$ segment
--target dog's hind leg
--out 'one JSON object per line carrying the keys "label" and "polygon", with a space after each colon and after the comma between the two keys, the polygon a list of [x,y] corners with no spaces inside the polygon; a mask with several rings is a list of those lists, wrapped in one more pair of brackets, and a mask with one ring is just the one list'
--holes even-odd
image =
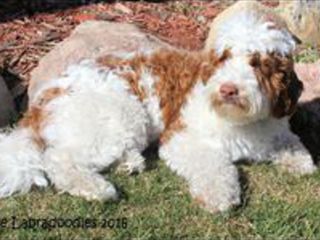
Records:
{"label": "dog's hind leg", "polygon": [[45,154],[45,163],[46,171],[52,183],[55,187],[60,193],[67,192],[72,195],[79,196],[83,197],[88,200],[113,200],[117,199],[117,192],[115,188],[112,183],[104,179],[100,174],[89,168],[78,163],[79,159],[75,159],[83,157],[68,149],[49,149]]}
{"label": "dog's hind leg", "polygon": [[[78,92],[52,102],[51,108],[50,120],[43,130],[42,133],[47,145],[47,149],[44,155],[45,168],[51,181],[55,188],[62,192],[67,192],[73,195],[81,196],[89,200],[97,199],[102,200],[114,199],[118,197],[114,186],[98,173],[117,164],[124,158],[128,157],[131,170],[135,170],[139,171],[143,169],[143,160],[138,153],[147,145],[146,118],[144,111],[140,103],[124,96],[119,96],[111,92],[105,94],[101,93],[88,91]],[[131,152],[136,149],[138,152]]]}

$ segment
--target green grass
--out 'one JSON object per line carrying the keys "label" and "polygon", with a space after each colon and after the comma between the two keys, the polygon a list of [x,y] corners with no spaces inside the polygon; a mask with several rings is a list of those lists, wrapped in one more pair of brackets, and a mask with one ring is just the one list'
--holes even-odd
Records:
{"label": "green grass", "polygon": [[300,47],[300,48],[295,55],[294,58],[296,62],[306,63],[310,63],[315,62],[319,59],[320,59],[320,49],[317,48],[307,44],[304,45]]}
{"label": "green grass", "polygon": [[110,177],[122,192],[122,196],[120,202],[88,202],[80,198],[70,196],[66,194],[58,195],[51,188],[44,191],[35,190],[25,195],[12,197],[0,201],[0,219],[15,217],[19,223],[28,218],[43,218],[48,219],[56,217],[67,219],[96,219],[99,225],[103,219],[127,219],[127,228],[103,228],[99,226],[87,229],[79,228],[54,228],[49,230],[41,227],[24,229],[11,229],[7,227],[0,228],[0,239],[23,239],[52,238],[63,237],[63,239],[103,238],[126,239],[195,239],[293,239],[320,239],[320,172],[313,175],[299,178],[285,173],[271,165],[265,165],[239,166],[244,194],[242,206],[224,213],[213,215],[199,208],[195,202],[189,196],[186,183],[167,168],[161,160],[156,167],[139,175],[129,177],[123,174],[114,174]]}

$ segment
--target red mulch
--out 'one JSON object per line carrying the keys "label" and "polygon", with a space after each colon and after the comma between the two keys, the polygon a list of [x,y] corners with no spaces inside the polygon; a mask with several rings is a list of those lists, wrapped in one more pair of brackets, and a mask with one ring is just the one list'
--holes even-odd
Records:
{"label": "red mulch", "polygon": [[[187,49],[200,49],[205,39],[209,24],[215,16],[227,6],[226,1],[215,1],[185,0],[183,1],[167,1],[163,3],[138,2],[104,3],[91,4],[83,6],[70,8],[65,10],[55,10],[50,12],[38,13],[28,16],[23,16],[24,13],[14,15],[6,21],[0,22],[0,68],[5,69],[27,82],[29,77],[30,71],[37,66],[38,60],[54,47],[59,42],[68,36],[72,30],[81,22],[94,19],[99,20],[106,20],[120,22],[130,22],[134,23],[169,43]],[[277,3],[271,0],[264,0],[263,2],[274,7]]]}

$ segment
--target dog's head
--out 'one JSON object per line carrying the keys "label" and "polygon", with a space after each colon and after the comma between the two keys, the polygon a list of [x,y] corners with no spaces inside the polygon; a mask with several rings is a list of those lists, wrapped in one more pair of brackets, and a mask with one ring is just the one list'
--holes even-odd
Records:
{"label": "dog's head", "polygon": [[[273,52],[277,52],[283,55],[290,54],[295,49],[296,45],[300,40],[290,32],[284,21],[276,14],[269,13],[255,9],[250,7],[251,8],[238,9],[236,11],[217,22],[211,30],[206,45],[207,49],[215,49],[218,54],[221,54],[224,50],[229,48],[232,54],[237,55],[251,53],[258,51],[261,53]],[[249,3],[242,3],[251,5],[250,1],[246,1]],[[214,33],[214,37],[209,37]],[[254,3],[256,4],[261,5],[258,3]]]}
{"label": "dog's head", "polygon": [[263,54],[257,53],[247,55],[235,56],[230,59],[221,67],[217,71],[213,76],[210,82],[210,95],[212,107],[218,116],[227,120],[235,124],[245,124],[269,117],[281,118],[292,114],[295,109],[297,102],[303,88],[303,84],[297,77],[293,68],[293,59],[289,56],[284,56],[274,53],[267,53]]}

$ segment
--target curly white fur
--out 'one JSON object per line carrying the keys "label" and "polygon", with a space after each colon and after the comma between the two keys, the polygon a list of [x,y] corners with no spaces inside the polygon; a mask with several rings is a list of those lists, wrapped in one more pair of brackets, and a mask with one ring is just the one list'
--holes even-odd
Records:
{"label": "curly white fur", "polygon": [[[53,114],[50,122],[44,130],[43,134],[50,147],[46,150],[44,159],[46,168],[50,178],[59,189],[78,195],[82,195],[89,199],[102,199],[115,198],[116,192],[111,184],[104,181],[97,172],[102,170],[117,161],[128,163],[129,171],[140,171],[144,169],[144,160],[140,153],[147,146],[149,126],[149,117],[136,96],[129,94],[127,86],[110,71],[103,71],[96,67],[84,65],[72,67],[68,74],[67,79],[76,80],[71,86],[71,94],[56,99],[47,106]],[[71,166],[66,167],[67,163]]]}
{"label": "curly white fur", "polygon": [[216,37],[215,42],[210,43],[215,50],[219,53],[221,53],[229,47],[234,54],[245,54],[249,52],[259,51],[259,52],[263,53],[276,51],[284,55],[293,51],[295,47],[295,42],[292,36],[287,29],[282,29],[275,27],[275,23],[266,20],[259,16],[253,11],[248,10],[236,14],[219,26],[216,30]]}
{"label": "curly white fur", "polygon": [[9,196],[17,192],[24,193],[30,190],[32,185],[43,186],[47,186],[47,181],[44,175],[44,170],[41,158],[41,154],[31,139],[31,132],[26,129],[18,129],[20,130],[15,130],[11,133],[2,133],[0,136],[0,151],[1,155],[0,168],[0,196],[3,197]]}
{"label": "curly white fur", "polygon": [[41,133],[47,146],[43,153],[37,148],[31,138],[32,134],[31,129],[21,127],[11,133],[1,138],[0,143],[1,154],[0,197],[8,196],[16,192],[27,192],[32,184],[44,185],[45,178],[41,174],[45,171],[51,181],[60,191],[82,196],[88,199],[113,199],[117,197],[116,190],[112,184],[104,180],[98,172],[117,162],[121,163],[121,168],[129,172],[144,170],[144,159],[140,154],[147,145],[149,131],[153,130],[149,126],[149,116],[136,96],[129,93],[129,86],[111,71],[104,71],[94,65],[89,60],[78,65],[70,67],[64,77],[50,81],[40,89],[35,100],[46,90],[57,87],[69,90],[68,94],[55,98],[47,104],[43,110],[51,113]]}

